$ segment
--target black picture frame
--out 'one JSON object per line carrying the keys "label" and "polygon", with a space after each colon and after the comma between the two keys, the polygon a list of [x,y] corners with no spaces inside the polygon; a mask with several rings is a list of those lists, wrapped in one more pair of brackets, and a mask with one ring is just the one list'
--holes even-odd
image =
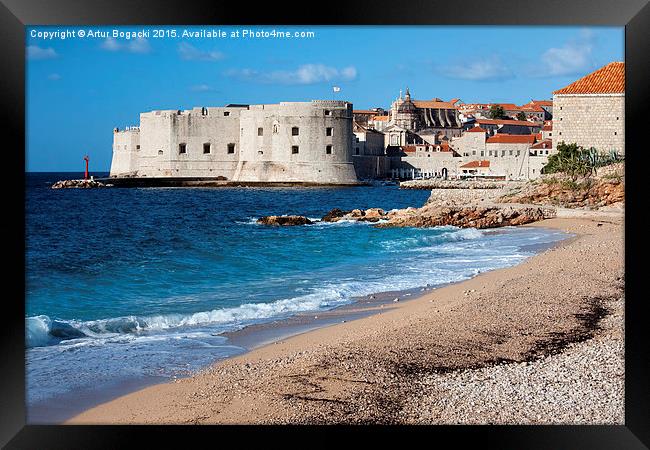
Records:
{"label": "black picture frame", "polygon": [[[650,6],[647,0],[587,0],[528,2],[508,0],[477,1],[391,1],[322,3],[318,8],[307,2],[270,3],[246,7],[236,2],[157,0],[122,0],[102,1],[64,0],[0,0],[0,44],[3,56],[2,117],[5,133],[2,177],[8,205],[2,225],[7,260],[11,270],[7,272],[10,289],[5,289],[3,305],[7,311],[3,321],[1,345],[0,444],[12,449],[119,448],[132,446],[134,438],[154,435],[165,436],[167,444],[187,445],[190,440],[224,438],[227,431],[241,437],[249,428],[204,426],[171,428],[153,426],[141,427],[94,426],[25,426],[24,335],[24,270],[25,236],[24,232],[25,106],[25,25],[70,25],[237,24],[392,25],[602,25],[625,26],[626,96],[626,203],[632,206],[626,210],[625,242],[626,294],[625,319],[625,426],[443,426],[410,428],[360,427],[356,428],[326,427],[327,431],[383,440],[405,430],[410,438],[451,439],[455,447],[471,444],[503,449],[583,449],[646,448],[650,443],[650,417],[648,331],[642,271],[644,180],[643,170],[647,167],[649,135],[641,121],[647,117],[650,40]],[[255,431],[268,433],[270,438],[288,429],[255,427]],[[307,427],[312,438],[323,428]]]}

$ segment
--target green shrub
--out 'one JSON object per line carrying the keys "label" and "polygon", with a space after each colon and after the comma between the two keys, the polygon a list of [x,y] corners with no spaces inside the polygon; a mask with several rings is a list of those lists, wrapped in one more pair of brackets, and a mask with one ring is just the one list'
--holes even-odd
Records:
{"label": "green shrub", "polygon": [[608,153],[603,152],[599,152],[593,147],[587,150],[575,143],[569,144],[562,142],[557,145],[557,153],[548,157],[548,162],[541,171],[544,173],[564,173],[570,176],[575,181],[578,176],[587,177],[596,173],[597,168],[602,167],[617,162],[622,161],[623,157],[613,150]]}

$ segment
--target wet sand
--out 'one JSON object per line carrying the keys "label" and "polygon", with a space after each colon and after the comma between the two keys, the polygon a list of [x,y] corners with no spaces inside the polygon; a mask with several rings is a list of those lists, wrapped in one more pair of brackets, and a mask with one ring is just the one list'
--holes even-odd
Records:
{"label": "wet sand", "polygon": [[[85,424],[318,423],[623,423],[622,312],[624,299],[623,232],[622,214],[586,214],[576,217],[550,219],[526,226],[555,227],[576,236],[513,267],[484,273],[472,279],[430,291],[412,301],[371,305],[376,313],[343,323],[333,320],[330,326],[311,330],[305,323],[301,334],[265,345],[245,354],[220,362],[190,378],[151,386],[87,410],[65,423]],[[568,386],[580,395],[568,396],[559,388]],[[563,368],[557,379],[551,377],[555,369],[541,370],[545,368]],[[609,364],[584,364],[592,357]],[[238,336],[245,345],[245,332]]]}

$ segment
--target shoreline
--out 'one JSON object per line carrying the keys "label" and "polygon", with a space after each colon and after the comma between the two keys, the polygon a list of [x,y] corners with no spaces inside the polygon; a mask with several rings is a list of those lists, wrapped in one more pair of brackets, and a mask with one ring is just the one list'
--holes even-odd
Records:
{"label": "shoreline", "polygon": [[[350,302],[327,310],[300,312],[287,317],[279,318],[248,325],[235,330],[218,334],[229,339],[225,344],[240,347],[243,351],[219,358],[191,375],[175,377],[151,376],[121,380],[98,389],[86,388],[75,391],[73,397],[70,392],[54,396],[32,404],[28,411],[28,422],[36,424],[60,424],[88,410],[121,397],[152,386],[171,383],[176,380],[190,378],[216,364],[251,352],[274,343],[323,328],[360,319],[391,310],[396,306],[395,297],[399,298],[401,303],[414,301],[434,290],[461,283],[480,275],[480,273],[468,279],[436,285],[419,286],[409,289],[378,292],[362,296],[353,297]],[[539,253],[565,244],[576,237],[569,235],[563,240],[541,244],[539,248],[531,248],[534,254],[526,259],[530,259]],[[497,228],[483,231],[494,233],[502,233],[507,231]],[[488,273],[499,269],[493,269],[482,273]]]}
{"label": "shoreline", "polygon": [[[612,228],[622,233],[621,223],[605,222],[598,226],[591,218],[558,218],[526,225],[557,228],[574,233],[575,237],[561,241],[551,250],[545,250],[515,266],[482,273],[471,279],[429,291],[416,298],[360,319],[305,331],[270,344],[259,346],[241,355],[220,361],[196,375],[173,382],[151,386],[92,408],[65,423],[297,423],[304,419],[310,423],[321,423],[321,411],[342,408],[350,401],[335,398],[364,395],[357,386],[367,383],[369,387],[380,382],[379,380],[326,382],[323,387],[323,377],[314,377],[313,371],[320,372],[323,358],[327,360],[333,347],[337,362],[341,358],[350,361],[350,355],[371,349],[385,359],[387,353],[402,351],[403,343],[387,345],[380,338],[393,338],[395,320],[386,319],[392,317],[412,324],[432,319],[425,312],[435,303],[437,315],[454,316],[454,308],[468,308],[467,297],[474,297],[475,286],[497,282],[513,272],[526,273],[541,260],[568,251],[575,251],[576,244],[595,235],[580,229],[586,226],[596,229]],[[524,333],[523,342],[508,351],[491,351],[466,348],[466,352],[474,355],[440,354],[435,366],[437,371],[457,372],[472,367],[487,367],[486,362],[519,361],[539,340],[526,337],[540,333]],[[563,314],[560,327],[557,320],[549,321],[559,333],[567,333],[577,326],[570,317],[580,312],[582,305],[572,301],[569,315]],[[389,361],[398,368],[388,380],[404,377],[417,372],[417,361],[405,362]],[[384,423],[386,418],[368,419],[367,414],[385,416],[388,411],[369,410],[351,421]],[[290,392],[296,382],[301,386],[319,386],[310,397]],[[369,375],[386,383],[386,367],[374,367]],[[350,377],[350,368],[329,364],[325,372],[345,372],[344,380]],[[463,335],[462,323],[456,315],[450,323],[447,317],[442,320]],[[489,324],[491,333],[499,335],[505,324]],[[309,411],[309,415],[297,419],[295,408]],[[359,342],[359,335],[375,337],[376,341]],[[293,372],[306,367],[311,369],[291,377],[285,372]],[[272,386],[255,383],[257,378],[269,381]],[[410,333],[422,338],[422,328]],[[252,370],[258,374],[253,377],[247,375]],[[427,349],[416,348],[415,354]],[[322,398],[326,392],[332,398]],[[550,309],[546,318],[553,317]],[[321,364],[312,364],[317,359]]]}

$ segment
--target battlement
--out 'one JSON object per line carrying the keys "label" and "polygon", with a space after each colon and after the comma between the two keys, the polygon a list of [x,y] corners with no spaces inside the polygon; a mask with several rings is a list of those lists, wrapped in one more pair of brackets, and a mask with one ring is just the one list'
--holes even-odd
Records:
{"label": "battlement", "polygon": [[113,129],[114,133],[119,133],[134,132],[139,133],[140,131],[140,127],[138,126],[128,126],[121,130],[117,127],[116,127]]}

